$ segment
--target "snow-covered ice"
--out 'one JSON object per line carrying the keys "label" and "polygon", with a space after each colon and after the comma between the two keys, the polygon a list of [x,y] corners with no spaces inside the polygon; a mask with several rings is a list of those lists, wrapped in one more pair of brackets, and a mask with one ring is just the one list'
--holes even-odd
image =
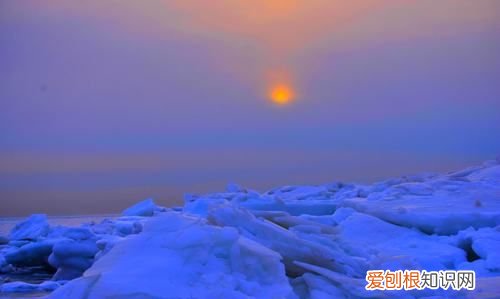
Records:
{"label": "snow-covered ice", "polygon": [[[54,272],[52,280],[37,284],[10,281],[0,287],[1,293],[51,291],[49,298],[336,298],[500,298],[500,161],[489,161],[481,165],[445,174],[427,173],[390,179],[370,185],[347,184],[339,182],[316,186],[285,186],[262,193],[233,184],[229,184],[225,192],[200,195],[186,195],[184,208],[167,209],[158,206],[150,198],[123,211],[123,216],[75,228],[48,225],[45,215],[34,215],[17,225],[3,242],[0,252],[0,271],[13,272],[24,267],[44,266]],[[366,270],[475,270],[478,282],[474,291],[433,290],[365,291]]]}
{"label": "snow-covered ice", "polygon": [[[73,281],[69,287],[60,289],[52,294],[51,298],[119,298],[133,294],[160,298],[168,296],[174,298],[192,297],[197,298],[267,298],[275,297],[282,298],[293,294],[278,253],[240,235],[235,228],[226,228],[209,225],[202,219],[172,212],[157,217],[146,223],[144,231],[135,237],[116,245],[110,252],[100,259],[80,278]],[[86,294],[81,296],[76,294]]]}
{"label": "snow-covered ice", "polygon": [[158,206],[154,203],[153,199],[149,198],[137,203],[134,205],[124,210],[122,214],[125,216],[153,216],[155,212],[158,212],[163,210],[162,208]]}
{"label": "snow-covered ice", "polygon": [[49,225],[47,220],[47,216],[43,214],[34,214],[25,220],[17,224],[12,230],[8,238],[13,241],[16,240],[36,240],[40,238],[44,237],[48,234],[49,230]]}
{"label": "snow-covered ice", "polygon": [[14,282],[5,283],[0,286],[0,292],[5,293],[23,293],[44,292],[49,292],[53,291],[62,285],[62,283],[54,281],[46,281],[39,284],[35,284],[18,281]]}

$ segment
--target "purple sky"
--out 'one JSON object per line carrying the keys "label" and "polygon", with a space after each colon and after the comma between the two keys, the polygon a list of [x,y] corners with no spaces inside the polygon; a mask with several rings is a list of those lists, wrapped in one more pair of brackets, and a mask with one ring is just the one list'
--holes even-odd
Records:
{"label": "purple sky", "polygon": [[[500,4],[497,0],[390,1],[246,1],[130,1],[94,0],[75,3],[71,1],[8,1],[0,1],[0,216],[24,215],[34,212],[57,214],[80,214],[117,212],[135,201],[151,196],[164,205],[182,202],[182,194],[224,190],[225,183],[234,182],[262,191],[283,184],[320,184],[339,180],[365,182],[423,171],[447,171],[495,158],[500,151]],[[278,82],[272,74],[285,74],[279,78],[296,92],[296,100],[286,106],[276,106],[267,97],[268,89]]]}

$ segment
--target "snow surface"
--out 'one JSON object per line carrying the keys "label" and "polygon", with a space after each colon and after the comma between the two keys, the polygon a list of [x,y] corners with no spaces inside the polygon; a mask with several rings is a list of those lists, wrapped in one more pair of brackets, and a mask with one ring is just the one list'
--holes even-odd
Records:
{"label": "snow surface", "polygon": [[[37,284],[8,282],[1,285],[0,293],[52,291],[49,298],[339,298],[500,298],[500,161],[488,161],[482,165],[446,174],[423,174],[391,179],[370,185],[335,183],[317,186],[285,186],[261,194],[231,183],[225,192],[202,195],[186,195],[184,207],[172,209],[161,208],[150,199],[141,202],[124,211],[122,217],[83,225],[77,228],[49,225],[44,215],[34,215],[16,226],[0,248],[0,272],[11,273],[26,267],[46,267],[55,271],[52,280]],[[477,284],[475,291],[430,290],[398,291],[366,291],[365,271],[375,269],[400,270],[476,270]]]}

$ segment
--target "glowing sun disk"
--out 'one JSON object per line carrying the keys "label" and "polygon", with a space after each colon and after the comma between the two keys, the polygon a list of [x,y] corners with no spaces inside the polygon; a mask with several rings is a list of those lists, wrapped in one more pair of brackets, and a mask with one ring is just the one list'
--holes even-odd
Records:
{"label": "glowing sun disk", "polygon": [[280,105],[284,105],[288,104],[293,100],[294,96],[294,94],[291,88],[285,85],[279,85],[273,87],[270,92],[270,99],[276,104]]}

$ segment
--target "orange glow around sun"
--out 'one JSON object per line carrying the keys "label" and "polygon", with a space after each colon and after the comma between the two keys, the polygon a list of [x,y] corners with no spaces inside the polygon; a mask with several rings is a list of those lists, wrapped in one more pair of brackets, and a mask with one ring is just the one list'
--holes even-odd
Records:
{"label": "orange glow around sun", "polygon": [[277,85],[272,87],[269,94],[270,99],[276,104],[279,105],[285,105],[290,103],[294,98],[294,93],[292,89],[288,86],[283,84],[279,85]]}

